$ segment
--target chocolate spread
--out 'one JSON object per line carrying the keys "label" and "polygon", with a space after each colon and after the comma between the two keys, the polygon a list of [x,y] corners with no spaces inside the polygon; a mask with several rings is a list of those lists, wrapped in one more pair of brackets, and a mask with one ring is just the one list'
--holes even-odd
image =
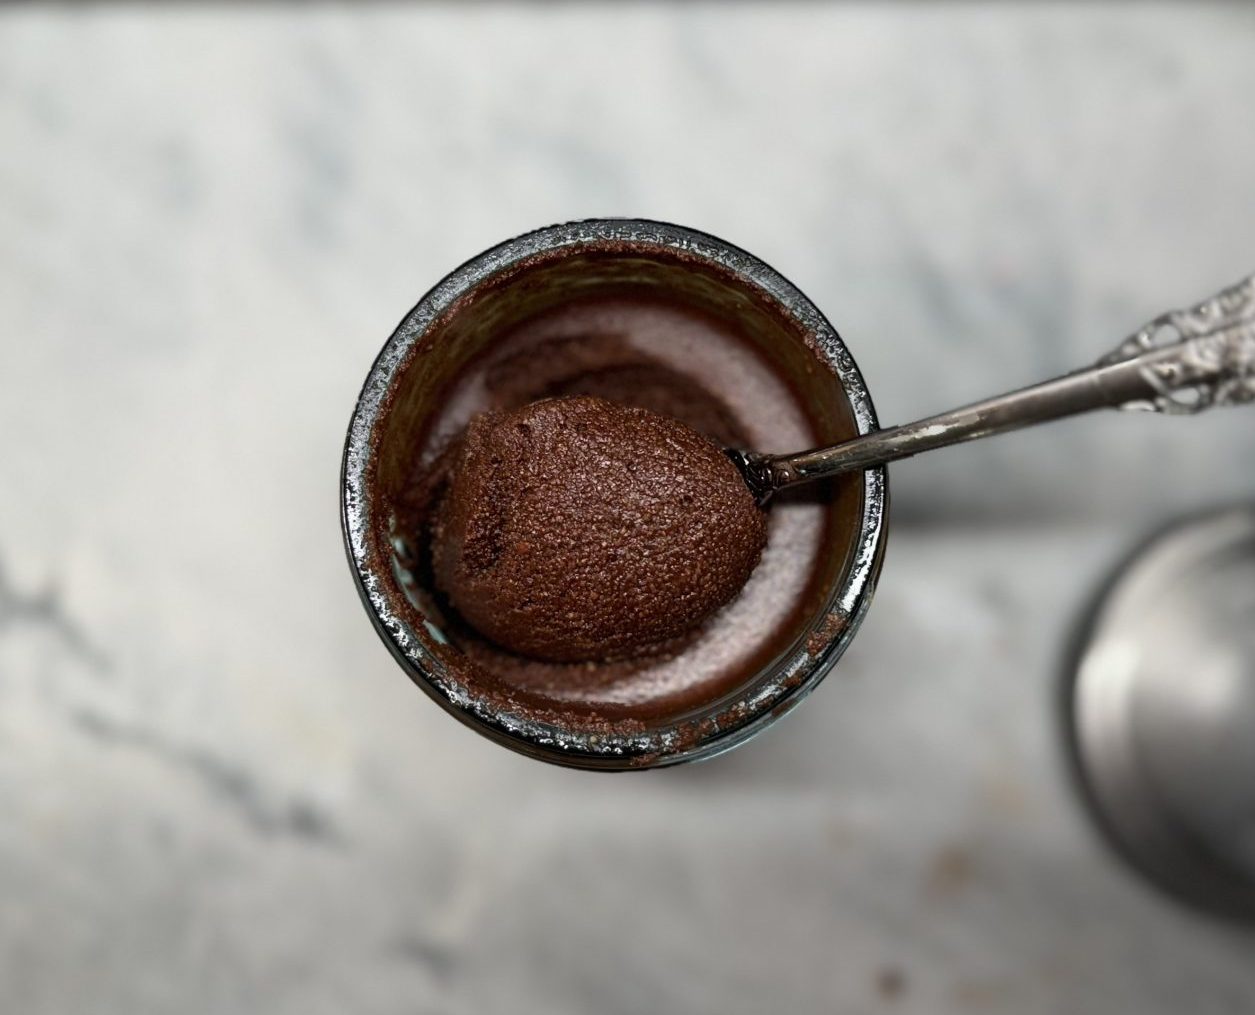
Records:
{"label": "chocolate spread", "polygon": [[[765,521],[766,544],[747,582],[729,570],[709,585],[648,565],[659,595],[647,598],[642,584],[626,595],[643,611],[629,626],[602,605],[566,624],[562,638],[520,631],[527,608],[525,591],[499,584],[489,589],[499,607],[508,594],[519,612],[494,615],[515,628],[496,630],[458,583],[484,580],[446,556],[448,528],[459,512],[440,510],[455,475],[464,435],[481,427],[472,421],[487,412],[487,427],[519,410],[534,417],[552,411],[532,403],[564,396],[591,396],[679,420],[717,448],[736,447],[772,452],[815,446],[820,437],[804,402],[778,371],[729,322],[662,298],[633,294],[576,299],[512,327],[463,366],[447,388],[414,453],[412,479],[388,506],[405,547],[401,558],[422,617],[440,632],[427,645],[450,674],[517,713],[596,728],[654,722],[686,713],[737,689],[793,644],[825,597],[824,562],[842,560],[857,522],[858,501],[822,484],[775,498]],[[663,615],[676,609],[668,579],[702,591],[703,605],[669,627]],[[731,587],[735,594],[688,631],[642,650],[644,642],[686,627]],[[713,547],[682,542],[691,559],[708,560]],[[718,544],[728,527],[723,508],[705,508],[724,518],[709,539]],[[588,652],[606,653],[606,637],[618,638],[606,661],[588,660]],[[754,527],[740,506],[743,539],[751,539]],[[496,551],[490,538],[475,550],[489,560]],[[605,549],[624,553],[630,539]],[[502,558],[520,548],[501,543]],[[696,481],[691,459],[683,474]],[[750,559],[747,543],[737,554]]]}
{"label": "chocolate spread", "polygon": [[432,531],[435,581],[464,620],[501,647],[531,658],[561,662],[613,660],[650,652],[690,632],[739,593],[759,559],[767,537],[767,521],[732,462],[713,441],[673,418],[593,397],[570,396],[537,401],[511,412],[482,414],[473,419],[461,439]]}

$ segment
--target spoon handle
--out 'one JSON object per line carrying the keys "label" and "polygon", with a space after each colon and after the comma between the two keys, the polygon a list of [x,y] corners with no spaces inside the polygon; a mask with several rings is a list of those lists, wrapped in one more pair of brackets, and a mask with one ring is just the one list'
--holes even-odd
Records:
{"label": "spoon handle", "polygon": [[914,422],[870,433],[836,446],[789,455],[770,456],[738,453],[738,462],[761,499],[782,487],[893,461],[945,446],[978,439],[1101,408],[1135,409],[1175,414],[1195,413],[1215,405],[1234,405],[1255,400],[1255,274],[1187,310],[1170,311],[1154,319],[1093,366],[1039,384]]}

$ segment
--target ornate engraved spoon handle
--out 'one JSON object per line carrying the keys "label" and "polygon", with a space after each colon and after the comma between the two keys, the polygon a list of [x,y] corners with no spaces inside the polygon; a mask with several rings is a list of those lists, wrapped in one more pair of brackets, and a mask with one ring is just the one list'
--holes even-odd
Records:
{"label": "ornate engraved spoon handle", "polygon": [[1255,400],[1255,276],[1251,276],[1187,310],[1168,311],[1138,331],[1099,364],[1135,361],[1147,353],[1163,349],[1175,354],[1148,364],[1146,379],[1155,392],[1150,398],[1119,407],[1188,415],[1216,405],[1234,405]]}
{"label": "ornate engraved spoon handle", "polygon": [[1095,365],[1046,382],[905,425],[883,429],[836,446],[796,454],[772,456],[734,450],[729,452],[761,501],[783,487],[885,463],[932,450],[1102,408],[1138,409],[1178,414],[1198,412],[1213,405],[1235,405],[1255,400],[1255,275],[1188,309],[1168,312],[1150,322]]}

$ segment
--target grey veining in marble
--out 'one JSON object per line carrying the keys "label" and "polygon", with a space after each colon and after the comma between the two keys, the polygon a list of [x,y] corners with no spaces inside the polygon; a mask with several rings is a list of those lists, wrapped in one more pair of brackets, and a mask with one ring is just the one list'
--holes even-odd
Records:
{"label": "grey veining in marble", "polygon": [[1255,268],[1253,9],[1233,6],[473,5],[440,7],[18,6],[0,11],[0,894],[0,1011],[159,1013],[797,1012],[1236,1013],[1255,1009],[1251,936],[1177,910],[1109,859],[1072,798],[1053,721],[1056,677],[1069,622],[1102,571],[1148,526],[1186,508],[1255,495],[1251,410],[1184,420],[1107,415],[948,451],[893,467],[895,524],[878,602],[840,670],[789,720],[738,752],[701,766],[619,778],[552,770],[477,739],[412,689],[374,636],[348,576],[337,526],[337,472],[344,425],[369,363],[403,312],[446,270],[507,235],[572,217],[624,214],[670,219],[720,234],[775,264],[828,313],[861,363],[885,422],[901,421],[1090,362],[1154,314],[1205,295]]}

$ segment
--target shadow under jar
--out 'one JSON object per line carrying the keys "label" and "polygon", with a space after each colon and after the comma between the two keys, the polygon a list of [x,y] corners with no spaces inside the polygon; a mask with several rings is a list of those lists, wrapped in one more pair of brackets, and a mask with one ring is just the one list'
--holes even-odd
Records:
{"label": "shadow under jar", "polygon": [[488,737],[539,760],[595,770],[655,767],[711,756],[747,740],[792,708],[831,670],[851,639],[869,603],[884,552],[886,473],[878,467],[772,500],[764,557],[740,594],[695,632],[651,655],[621,661],[563,664],[524,659],[488,642],[458,617],[431,580],[431,520],[445,481],[452,443],[477,412],[508,409],[556,395],[587,394],[671,415],[727,446],[777,452],[830,444],[876,429],[874,410],[856,365],[833,328],[805,296],[767,265],[715,237],[677,226],[641,220],[592,220],[542,229],[496,246],[456,270],[425,295],[388,340],[367,379],[351,419],[343,462],[342,505],[346,547],[359,590],[380,635],[413,680],[447,710]]}

